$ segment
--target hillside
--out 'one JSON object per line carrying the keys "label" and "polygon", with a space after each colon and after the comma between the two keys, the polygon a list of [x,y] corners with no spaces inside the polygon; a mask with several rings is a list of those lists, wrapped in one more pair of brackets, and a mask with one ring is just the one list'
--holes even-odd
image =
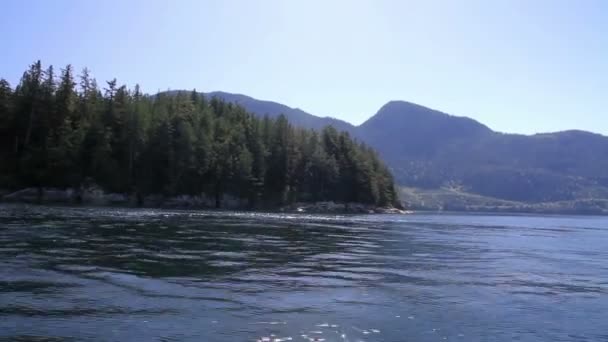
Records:
{"label": "hillside", "polygon": [[[55,76],[52,65],[45,69],[39,60],[25,71],[19,84],[12,88],[4,78],[0,81],[0,193],[11,192],[0,199],[12,201],[121,204],[144,206],[170,205],[242,209],[274,209],[311,204],[308,208],[316,210],[339,210],[364,212],[400,206],[392,174],[374,150],[357,142],[347,133],[328,126],[319,131],[295,126],[283,115],[261,118],[241,105],[257,105],[256,110],[286,110],[284,106],[267,102],[252,101],[236,105],[216,96],[208,99],[195,92],[177,92],[144,96],[137,85],[133,90],[118,84],[116,80],[109,81],[103,94],[85,70],[80,77],[81,87],[76,86],[76,77],[70,65],[61,70],[59,77]],[[312,116],[297,110],[287,112],[301,125]],[[326,204],[337,201],[341,206]],[[231,99],[247,100],[243,96]]]}
{"label": "hillside", "polygon": [[[573,207],[575,202],[584,207],[589,201],[608,198],[608,137],[584,131],[569,131],[529,135],[508,134],[497,132],[470,118],[451,115],[409,102],[392,101],[383,106],[375,115],[359,126],[350,126],[341,120],[332,124],[331,119],[322,118],[275,103],[245,97],[240,100],[233,100],[254,113],[276,115],[283,112],[290,120],[306,127],[317,128],[329,123],[346,129],[357,138],[367,143],[378,151],[392,169],[398,184],[424,191],[434,192],[435,208],[453,205],[453,196],[437,196],[437,189],[457,189],[460,194],[478,195],[488,199],[519,203],[518,208],[523,210],[533,204],[542,209],[542,203],[559,203],[558,207]],[[484,206],[478,201],[469,201],[472,207],[479,209]],[[231,102],[231,96],[221,92],[223,98]]]}
{"label": "hillside", "polygon": [[469,118],[451,116],[437,111],[403,102],[391,102],[380,109],[376,115],[357,128],[360,137],[378,150],[394,169],[398,182],[405,185],[425,188],[458,187],[468,192],[502,199],[529,202],[563,201],[584,198],[603,198],[608,196],[606,172],[608,165],[608,138],[597,134],[579,131],[569,131],[528,136],[498,133]]}
{"label": "hillside", "polygon": [[267,115],[272,118],[277,118],[280,114],[284,114],[289,119],[291,123],[299,127],[319,130],[330,125],[340,131],[345,131],[352,133],[356,127],[351,124],[338,119],[327,117],[319,117],[308,113],[298,108],[292,108],[282,104],[270,101],[258,100],[245,95],[217,91],[204,94],[208,97],[216,97],[225,101],[241,105],[249,111],[259,116]]}

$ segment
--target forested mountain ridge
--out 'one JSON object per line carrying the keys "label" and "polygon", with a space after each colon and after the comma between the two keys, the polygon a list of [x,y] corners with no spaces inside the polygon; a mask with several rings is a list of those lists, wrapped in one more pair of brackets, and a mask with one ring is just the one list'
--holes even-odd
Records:
{"label": "forested mountain ridge", "polygon": [[[382,107],[377,113],[364,123],[351,129],[352,135],[372,146],[391,168],[398,184],[410,188],[433,191],[433,209],[440,209],[444,207],[463,208],[450,203],[454,195],[473,194],[499,199],[526,206],[530,204],[581,201],[585,203],[608,199],[608,136],[575,130],[531,135],[508,134],[497,132],[470,118],[454,116],[419,105],[402,101],[391,101]],[[416,201],[414,197],[405,200],[415,206],[428,207],[429,200]],[[444,201],[436,199],[437,189],[449,191]],[[250,99],[244,105],[253,107],[255,101]],[[468,199],[482,197],[465,196]],[[606,206],[604,201],[599,206]]]}
{"label": "forested mountain ridge", "polygon": [[[260,117],[267,116],[271,118],[276,118],[281,115],[285,115],[289,120],[291,124],[298,127],[319,130],[323,129],[327,126],[331,126],[340,131],[344,131],[351,134],[355,131],[355,126],[345,121],[330,117],[321,117],[306,112],[298,108],[293,108],[286,105],[271,101],[263,100],[259,100],[246,95],[219,91],[201,92],[198,93],[208,98],[216,98],[241,106],[250,112]],[[163,94],[174,95],[188,90],[171,90],[160,92]]]}
{"label": "forested mountain ridge", "polygon": [[251,112],[260,116],[266,116],[275,117],[282,114],[289,118],[290,123],[296,126],[313,129],[321,129],[330,125],[340,131],[344,131],[352,133],[355,127],[351,124],[342,120],[329,117],[321,117],[310,114],[298,108],[292,108],[282,104],[270,101],[264,101],[255,99],[245,95],[228,93],[226,92],[217,91],[204,94],[209,98],[216,97],[228,102],[239,104]]}
{"label": "forested mountain ridge", "polygon": [[215,199],[216,206],[221,207],[224,194],[245,200],[250,208],[281,206],[297,202],[332,201],[347,203],[352,202],[378,206],[400,206],[392,175],[373,149],[330,126],[317,131],[293,126],[284,115],[258,117],[241,106],[226,101],[218,96],[204,96],[198,93],[181,91],[146,96],[137,85],[133,90],[112,80],[100,87],[86,69],[77,78],[69,65],[60,71],[58,78],[52,66],[43,69],[41,62],[32,64],[14,88],[2,79],[0,85],[0,188],[18,189],[26,187],[42,188],[47,187],[81,189],[93,183],[106,191],[131,195],[141,202],[148,196],[204,195]]}

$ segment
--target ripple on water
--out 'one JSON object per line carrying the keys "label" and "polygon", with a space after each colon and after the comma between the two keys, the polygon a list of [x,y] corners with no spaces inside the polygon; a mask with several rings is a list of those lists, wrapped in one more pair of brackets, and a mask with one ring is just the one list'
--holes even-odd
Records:
{"label": "ripple on water", "polygon": [[608,253],[607,219],[423,215],[401,216],[348,216],[145,210],[26,207],[19,209],[0,206],[0,339],[26,334],[45,336],[73,336],[77,339],[110,340],[178,340],[231,342],[237,340],[364,341],[393,341],[484,340],[490,336],[497,340],[567,340],[576,338],[601,341],[607,303]]}

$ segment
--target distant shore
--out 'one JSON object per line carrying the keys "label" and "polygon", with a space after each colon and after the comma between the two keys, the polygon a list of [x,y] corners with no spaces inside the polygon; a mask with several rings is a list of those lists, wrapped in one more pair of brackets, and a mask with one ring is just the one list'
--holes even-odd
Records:
{"label": "distant shore", "polygon": [[608,215],[608,198],[589,198],[554,201],[529,202],[509,200],[479,195],[458,190],[444,188],[438,189],[422,189],[401,187],[400,199],[405,202],[408,209],[419,211],[438,212],[494,213],[550,214],[571,215]]}
{"label": "distant shore", "polygon": [[594,208],[574,208],[565,206],[561,207],[545,208],[539,206],[529,205],[531,206],[517,207],[490,207],[460,208],[441,209],[433,208],[425,208],[421,207],[411,208],[412,212],[434,214],[460,214],[483,215],[549,215],[596,216],[608,216],[608,211]]}

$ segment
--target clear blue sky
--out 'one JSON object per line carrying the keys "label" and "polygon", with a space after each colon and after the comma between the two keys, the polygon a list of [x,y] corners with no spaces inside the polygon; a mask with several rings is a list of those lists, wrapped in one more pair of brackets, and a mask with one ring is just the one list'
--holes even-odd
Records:
{"label": "clear blue sky", "polygon": [[114,77],[130,86],[139,83],[146,92],[169,89],[222,90],[280,102],[322,116],[333,116],[358,124],[372,115],[388,100],[406,100],[454,114],[472,117],[499,131],[529,133],[577,128],[608,134],[608,1],[596,0],[388,1],[328,0],[216,0],[131,1],[4,0],[0,6],[0,76],[15,84],[27,66],[35,60],[61,67],[71,62],[77,69],[88,66],[100,83]]}

